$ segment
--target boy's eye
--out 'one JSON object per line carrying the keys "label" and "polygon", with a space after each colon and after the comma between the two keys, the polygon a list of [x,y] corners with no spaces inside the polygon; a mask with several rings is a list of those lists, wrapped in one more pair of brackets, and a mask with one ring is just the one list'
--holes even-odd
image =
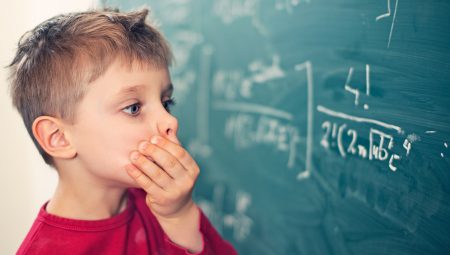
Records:
{"label": "boy's eye", "polygon": [[175,101],[175,99],[173,98],[171,98],[163,102],[163,105],[165,109],[169,112],[170,112],[170,108],[176,104]]}
{"label": "boy's eye", "polygon": [[134,116],[138,115],[141,109],[141,107],[140,103],[137,103],[130,105],[124,108],[123,111],[128,114]]}

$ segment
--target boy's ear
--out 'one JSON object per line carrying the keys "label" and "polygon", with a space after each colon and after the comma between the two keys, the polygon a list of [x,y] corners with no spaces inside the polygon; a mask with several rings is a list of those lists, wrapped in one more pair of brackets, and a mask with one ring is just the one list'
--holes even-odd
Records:
{"label": "boy's ear", "polygon": [[64,123],[60,119],[48,116],[40,116],[34,120],[32,128],[33,134],[35,138],[43,149],[51,156],[54,158],[59,158],[68,159],[73,158],[77,155],[76,150],[66,133],[65,134]]}

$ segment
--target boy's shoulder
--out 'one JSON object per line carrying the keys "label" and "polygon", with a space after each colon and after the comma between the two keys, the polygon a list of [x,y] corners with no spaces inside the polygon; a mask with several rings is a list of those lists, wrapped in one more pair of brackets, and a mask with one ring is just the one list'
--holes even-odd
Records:
{"label": "boy's shoulder", "polygon": [[[141,209],[145,204],[145,192],[138,189],[128,189],[128,201],[126,209],[122,212],[110,218],[99,220],[78,220],[65,218],[50,214],[45,209],[48,202],[41,207],[37,216],[30,230],[18,250],[16,254],[67,254],[66,251],[74,251],[74,254],[91,254],[94,249],[100,249],[98,253],[104,253],[106,249],[114,252],[108,254],[115,254],[114,249],[119,251],[124,248],[120,246],[127,237],[120,234],[123,233],[133,233],[142,228],[142,225],[147,225],[150,223],[136,222],[135,214],[138,213],[142,214]],[[150,219],[147,214],[145,217],[136,217]],[[106,245],[98,245],[102,243]]]}
{"label": "boy's shoulder", "polygon": [[[99,220],[80,220],[64,218],[47,213],[45,209],[48,202],[43,205],[30,231],[17,252],[18,255],[43,254],[49,255],[62,254],[186,254],[188,251],[172,242],[163,231],[155,217],[148,208],[145,201],[146,195],[145,190],[130,188],[127,193],[128,202],[125,210],[110,218]],[[200,216],[200,228],[205,240],[205,246],[203,254],[237,254],[231,245],[222,239],[202,212]]]}

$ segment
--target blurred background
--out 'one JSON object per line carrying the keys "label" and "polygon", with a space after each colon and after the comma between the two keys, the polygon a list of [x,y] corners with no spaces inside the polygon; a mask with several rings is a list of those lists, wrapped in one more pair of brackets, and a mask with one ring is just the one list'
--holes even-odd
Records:
{"label": "blurred background", "polygon": [[96,0],[61,1],[53,0],[42,0],[38,1],[26,0],[7,1],[1,0],[0,19],[0,103],[0,114],[1,118],[0,137],[1,151],[0,156],[1,168],[0,185],[1,189],[0,196],[0,254],[14,254],[28,231],[42,204],[50,198],[56,185],[56,174],[54,170],[45,165],[27,133],[18,112],[13,108],[8,88],[8,71],[6,67],[11,61],[15,53],[18,40],[26,31],[30,30],[43,21],[53,16],[61,13],[84,10],[97,7]]}

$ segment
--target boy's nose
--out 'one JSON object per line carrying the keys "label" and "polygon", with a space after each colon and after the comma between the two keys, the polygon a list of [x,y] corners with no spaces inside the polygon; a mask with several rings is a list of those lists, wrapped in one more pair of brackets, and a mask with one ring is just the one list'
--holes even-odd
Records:
{"label": "boy's nose", "polygon": [[166,138],[175,143],[179,143],[177,136],[178,126],[178,120],[172,115],[168,113],[166,113],[158,123],[158,131],[160,135]]}

